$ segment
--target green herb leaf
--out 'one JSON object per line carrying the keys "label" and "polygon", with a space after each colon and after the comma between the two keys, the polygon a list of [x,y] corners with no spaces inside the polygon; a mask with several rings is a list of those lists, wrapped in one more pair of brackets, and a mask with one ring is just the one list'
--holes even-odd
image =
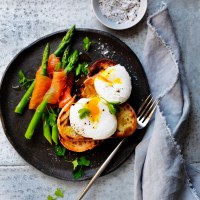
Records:
{"label": "green herb leaf", "polygon": [[81,156],[79,160],[78,158],[78,165],[85,166],[89,166],[90,165],[90,161],[85,158],[85,156]]}
{"label": "green herb leaf", "polygon": [[83,175],[83,170],[82,166],[78,166],[74,172],[73,170],[73,175],[74,179],[78,179],[82,177]]}
{"label": "green herb leaf", "polygon": [[87,76],[88,72],[89,72],[88,65],[86,62],[82,62],[84,63],[79,63],[77,68],[76,69],[76,76],[83,75]]}
{"label": "green herb leaf", "polygon": [[78,179],[82,177],[83,176],[84,168],[82,167],[87,166],[91,165],[90,164],[90,161],[89,160],[84,157],[86,156],[82,156],[79,158],[74,159],[76,160],[71,161],[73,165],[74,168],[73,173],[73,177],[76,179]]}
{"label": "green herb leaf", "polygon": [[50,195],[48,195],[47,200],[56,200],[56,198],[55,198]]}
{"label": "green herb leaf", "polygon": [[81,74],[81,70],[82,66],[81,64],[78,64],[78,67],[76,69],[76,76],[79,76]]}
{"label": "green herb leaf", "polygon": [[91,43],[89,38],[87,37],[86,36],[83,40],[83,49],[86,51],[88,51],[90,47]]}
{"label": "green herb leaf", "polygon": [[66,151],[65,147],[58,145],[56,146],[55,147],[55,154],[59,157],[65,156]]}
{"label": "green herb leaf", "polygon": [[88,63],[84,62],[83,64],[82,62],[82,66],[81,71],[83,75],[87,76],[87,75],[89,71],[88,67]]}
{"label": "green herb leaf", "polygon": [[28,89],[34,80],[35,79],[28,79],[25,75],[21,69],[18,73],[19,82],[21,87],[26,90]]}
{"label": "green herb leaf", "polygon": [[82,72],[86,77],[88,75],[89,71],[88,67],[87,69],[88,66],[88,64],[86,68],[86,66],[82,68]]}
{"label": "green herb leaf", "polygon": [[57,122],[56,123],[57,118],[57,114],[56,111],[54,111],[51,107],[48,111],[49,117],[48,115],[48,120],[47,121],[50,126],[54,126]]}
{"label": "green herb leaf", "polygon": [[62,190],[58,188],[57,188],[55,192],[55,194],[57,197],[61,197],[62,199],[64,196],[64,194]]}
{"label": "green herb leaf", "polygon": [[90,110],[87,108],[83,108],[78,111],[80,119],[82,119],[90,115]]}
{"label": "green herb leaf", "polygon": [[59,188],[58,187],[54,193],[54,196],[48,195],[47,200],[57,200],[59,198],[63,198],[64,196],[64,191]]}
{"label": "green herb leaf", "polygon": [[74,171],[79,164],[78,163],[78,159],[77,158],[73,161],[72,162],[74,169]]}
{"label": "green herb leaf", "polygon": [[23,84],[26,80],[26,78],[22,70],[21,69],[18,73],[19,81],[20,84]]}
{"label": "green herb leaf", "polygon": [[97,43],[93,41],[90,41],[89,37],[86,36],[83,40],[83,48],[85,51],[89,51],[89,49],[91,45]]}
{"label": "green herb leaf", "polygon": [[118,110],[118,105],[120,104],[107,102],[108,108],[109,108],[109,112],[114,115],[116,114]]}

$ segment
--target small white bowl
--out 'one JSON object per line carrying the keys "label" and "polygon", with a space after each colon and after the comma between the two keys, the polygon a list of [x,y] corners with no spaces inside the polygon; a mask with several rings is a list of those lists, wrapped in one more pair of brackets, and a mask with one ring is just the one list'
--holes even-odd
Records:
{"label": "small white bowl", "polygon": [[[104,25],[112,29],[119,30],[127,29],[134,26],[135,25],[142,19],[147,9],[147,0],[140,0],[140,6],[138,10],[137,17],[133,20],[129,20],[120,24],[112,20],[107,18],[107,17],[103,15],[100,9],[99,2],[99,0],[91,0],[92,2],[93,10],[98,20]],[[110,0],[106,1],[109,2],[109,1]]]}

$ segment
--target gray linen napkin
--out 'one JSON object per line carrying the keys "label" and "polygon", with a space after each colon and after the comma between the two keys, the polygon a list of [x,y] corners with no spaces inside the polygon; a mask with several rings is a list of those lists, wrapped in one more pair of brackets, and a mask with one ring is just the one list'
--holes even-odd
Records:
{"label": "gray linen napkin", "polygon": [[161,9],[156,13],[148,18],[148,31],[144,51],[144,58],[143,65],[150,87],[152,94],[156,97],[161,99],[159,107],[156,111],[154,118],[151,122],[142,141],[138,145],[135,150],[134,189],[134,200],[140,200],[145,199],[152,200],[176,200],[180,199],[182,200],[199,199],[200,193],[200,172],[185,162],[181,154],[181,147],[177,144],[181,144],[184,139],[184,132],[187,131],[186,126],[187,125],[186,120],[188,116],[190,104],[189,95],[187,84],[184,74],[183,66],[180,60],[180,53],[177,41],[174,32],[166,4],[163,3]]}

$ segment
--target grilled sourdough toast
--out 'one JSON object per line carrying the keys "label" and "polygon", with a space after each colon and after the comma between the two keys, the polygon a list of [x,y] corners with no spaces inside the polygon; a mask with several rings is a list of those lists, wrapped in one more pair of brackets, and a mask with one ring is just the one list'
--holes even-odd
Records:
{"label": "grilled sourdough toast", "polygon": [[[71,101],[66,104],[59,114],[57,122],[59,133],[60,142],[61,142],[63,146],[69,150],[76,152],[81,152],[86,151],[92,149],[102,142],[98,140],[94,140],[90,138],[86,138],[76,133],[74,129],[70,126],[69,115],[69,110],[71,106],[74,103],[75,99],[74,97]],[[133,134],[137,127],[137,123],[136,116],[134,110],[128,102],[123,104],[119,105],[119,109],[116,115],[118,124],[117,125],[117,129],[111,138],[125,137],[129,136]],[[96,91],[94,87],[94,80],[99,73],[103,70],[111,66],[117,65],[114,61],[107,59],[100,59],[93,64],[90,68],[89,74],[87,78],[83,83],[84,87],[81,94],[81,97],[86,98],[92,97],[97,95]]]}
{"label": "grilled sourdough toast", "polygon": [[[59,114],[57,122],[59,132],[60,140],[64,147],[71,151],[80,152],[88,150],[93,148],[99,144],[100,142],[96,140],[94,140],[90,138],[86,138],[76,133],[72,127],[70,126],[69,115],[69,110],[70,106],[66,105]],[[123,137],[127,137],[133,134],[137,127],[136,115],[132,107],[127,102],[119,106],[119,111],[116,116],[118,124],[117,125],[117,130],[112,137],[113,138]]]}

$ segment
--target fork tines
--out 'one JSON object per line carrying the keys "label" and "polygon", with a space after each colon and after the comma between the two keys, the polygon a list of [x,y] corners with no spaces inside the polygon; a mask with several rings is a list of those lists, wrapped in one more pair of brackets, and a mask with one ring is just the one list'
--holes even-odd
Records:
{"label": "fork tines", "polygon": [[143,122],[148,119],[150,119],[154,112],[159,102],[159,99],[155,99],[154,101],[154,97],[150,94],[145,100],[140,107],[138,111],[137,116],[138,120],[142,121]]}

